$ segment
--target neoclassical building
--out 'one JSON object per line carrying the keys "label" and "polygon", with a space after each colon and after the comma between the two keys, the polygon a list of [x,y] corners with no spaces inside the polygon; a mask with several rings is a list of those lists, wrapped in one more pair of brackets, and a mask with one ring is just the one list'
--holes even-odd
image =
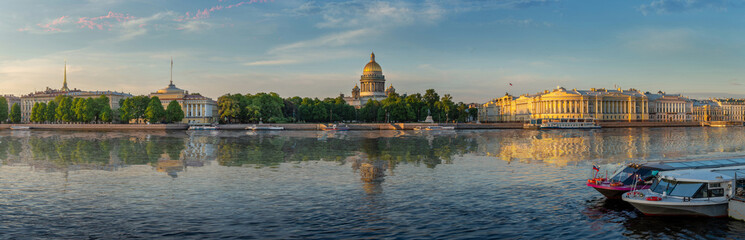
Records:
{"label": "neoclassical building", "polygon": [[665,92],[659,91],[658,93],[654,94],[647,92],[645,94],[649,101],[649,119],[655,121],[671,122],[672,121],[689,121],[693,120],[693,101],[678,94],[666,94]]}
{"label": "neoclassical building", "polygon": [[184,113],[183,123],[194,124],[208,124],[217,122],[219,117],[218,111],[217,102],[207,97],[197,94],[189,94],[189,92],[178,88],[173,84],[172,76],[173,62],[171,62],[171,79],[169,85],[165,88],[161,89],[148,95],[151,97],[158,96],[165,109],[169,103],[174,100],[178,102]]}
{"label": "neoclassical building", "polygon": [[517,97],[507,94],[505,96],[483,104],[481,112],[488,114],[484,117],[480,117],[480,121],[484,122],[497,121],[525,121],[531,119],[574,118],[590,118],[603,121],[639,121],[648,120],[648,99],[644,94],[634,89],[625,90],[621,89],[611,90],[602,88],[586,90],[568,90],[562,87],[557,87],[556,89],[548,90],[535,94],[525,94]]}
{"label": "neoclassical building", "polygon": [[35,103],[48,103],[54,100],[54,98],[61,95],[68,96],[75,98],[89,98],[87,97],[96,98],[103,95],[109,97],[109,105],[112,110],[116,111],[119,107],[119,100],[128,98],[133,96],[131,94],[113,91],[84,91],[77,89],[70,89],[67,84],[66,77],[66,62],[65,64],[63,75],[63,83],[61,89],[52,89],[48,87],[43,91],[34,92],[20,97],[20,103],[22,119],[22,122],[30,122],[30,117],[32,109]]}
{"label": "neoclassical building", "polygon": [[367,63],[363,69],[363,72],[360,78],[360,84],[355,86],[352,90],[352,94],[351,97],[344,97],[345,101],[352,106],[359,108],[364,105],[370,100],[382,100],[386,98],[388,94],[395,93],[395,89],[392,85],[385,89],[385,76],[383,75],[381,66],[375,61],[375,54],[371,52],[370,62]]}

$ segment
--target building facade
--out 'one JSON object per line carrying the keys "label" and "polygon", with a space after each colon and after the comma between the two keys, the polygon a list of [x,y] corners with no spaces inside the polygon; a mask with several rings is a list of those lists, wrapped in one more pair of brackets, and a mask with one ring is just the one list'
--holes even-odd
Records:
{"label": "building facade", "polygon": [[740,122],[745,122],[745,100],[741,99],[735,99],[730,98],[726,99],[715,99],[711,100],[721,109],[721,121]]}
{"label": "building facade", "polygon": [[643,121],[648,120],[648,99],[644,94],[634,89],[624,90],[620,89],[614,90],[602,89],[579,90],[575,89],[569,90],[562,87],[558,87],[550,91],[546,90],[536,94],[525,94],[518,97],[514,97],[508,94],[483,105],[482,113],[486,113],[485,121],[525,121],[532,119],[549,119],[564,118],[585,119],[590,118],[603,121]]}
{"label": "building facade", "polygon": [[6,100],[8,104],[8,110],[10,111],[11,107],[12,109],[13,104],[19,104],[20,106],[21,102],[20,97],[18,97],[14,95],[3,95],[3,96]]}
{"label": "building facade", "polygon": [[381,66],[375,61],[375,54],[371,52],[371,57],[370,62],[367,63],[363,69],[363,72],[360,78],[360,83],[353,88],[350,97],[344,97],[344,100],[350,105],[356,108],[360,108],[370,100],[382,100],[386,98],[388,94],[395,93],[395,89],[391,86],[387,89],[385,87],[385,76],[383,75]]}
{"label": "building facade", "polygon": [[30,122],[30,117],[33,106],[37,103],[48,103],[54,100],[58,96],[68,96],[74,98],[96,98],[102,96],[107,96],[109,99],[109,106],[115,113],[119,106],[120,99],[125,99],[133,96],[130,94],[113,91],[84,91],[77,89],[69,89],[67,85],[66,76],[66,63],[63,75],[63,86],[59,89],[52,89],[48,87],[43,91],[34,92],[20,97],[21,117],[21,121],[26,123]]}
{"label": "building facade", "polygon": [[661,91],[656,94],[654,94],[647,92],[645,94],[649,101],[649,119],[653,121],[672,122],[693,121],[693,101],[678,94],[667,94]]}
{"label": "building facade", "polygon": [[218,118],[218,111],[217,102],[207,97],[202,96],[198,94],[190,94],[186,91],[178,88],[172,82],[166,87],[150,94],[149,97],[158,97],[165,109],[171,101],[177,101],[181,107],[184,113],[183,123],[194,124],[209,124],[217,122]]}

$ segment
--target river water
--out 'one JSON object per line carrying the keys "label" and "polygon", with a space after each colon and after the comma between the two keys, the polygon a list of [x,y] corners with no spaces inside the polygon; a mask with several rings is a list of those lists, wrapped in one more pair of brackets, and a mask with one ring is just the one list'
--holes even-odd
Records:
{"label": "river water", "polygon": [[625,202],[608,200],[584,185],[594,163],[610,170],[622,163],[670,159],[720,157],[745,155],[745,128],[636,128],[575,131],[500,130],[423,132],[405,131],[354,131],[337,133],[308,131],[254,132],[235,131],[169,132],[0,131],[0,237],[5,238],[251,238],[290,239],[294,238],[349,239],[367,238],[432,239],[489,238],[512,239],[590,239],[647,238],[655,239],[714,238],[731,239],[745,237],[745,223],[728,219],[645,217]]}

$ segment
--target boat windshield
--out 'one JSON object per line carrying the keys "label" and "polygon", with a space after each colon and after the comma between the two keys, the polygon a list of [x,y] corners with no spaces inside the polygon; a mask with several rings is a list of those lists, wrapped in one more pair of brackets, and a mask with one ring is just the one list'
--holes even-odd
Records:
{"label": "boat windshield", "polygon": [[698,182],[676,182],[665,180],[661,181],[655,181],[655,183],[651,189],[654,192],[661,194],[665,193],[670,196],[687,197],[699,198],[702,197],[709,197],[713,195],[705,188],[706,184]]}
{"label": "boat windshield", "polygon": [[[652,170],[644,168],[637,169],[632,167],[626,167],[611,178],[611,182],[621,182],[627,185],[633,184],[635,180],[638,181],[638,179],[647,180],[652,176]],[[638,178],[633,177],[638,175]]]}

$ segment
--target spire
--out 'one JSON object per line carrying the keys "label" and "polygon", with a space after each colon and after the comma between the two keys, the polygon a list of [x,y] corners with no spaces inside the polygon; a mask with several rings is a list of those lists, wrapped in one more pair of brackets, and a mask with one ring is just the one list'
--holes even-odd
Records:
{"label": "spire", "polygon": [[61,90],[64,91],[69,91],[69,88],[67,87],[66,74],[66,59],[65,62],[64,68],[63,81],[63,85]]}
{"label": "spire", "polygon": [[373,51],[371,54],[371,62],[375,62],[375,55]]}
{"label": "spire", "polygon": [[173,60],[171,56],[171,61],[170,76],[170,82],[169,86],[172,86],[173,84],[172,78],[173,66]]}

